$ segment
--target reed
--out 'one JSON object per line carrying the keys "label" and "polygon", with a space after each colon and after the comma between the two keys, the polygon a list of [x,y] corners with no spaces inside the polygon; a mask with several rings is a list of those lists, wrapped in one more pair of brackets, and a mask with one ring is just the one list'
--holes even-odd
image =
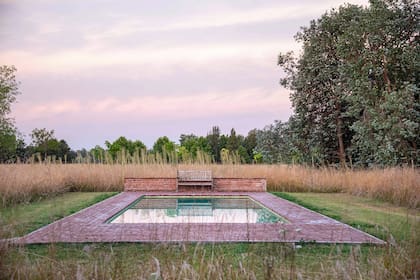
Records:
{"label": "reed", "polygon": [[267,178],[268,191],[309,192],[345,192],[355,195],[375,198],[390,202],[397,205],[413,208],[420,208],[420,174],[417,168],[407,168],[369,169],[364,170],[324,168],[314,168],[295,165],[254,165],[232,164],[211,164],[207,163],[183,164],[156,163],[142,164],[97,164],[89,163],[71,164],[49,163],[33,163],[31,164],[20,164],[0,165],[0,191],[1,205],[5,206],[17,203],[32,201],[39,198],[69,191],[122,191],[124,177],[176,177],[176,169],[187,170],[212,170],[214,177],[234,177],[245,178],[260,177]]}

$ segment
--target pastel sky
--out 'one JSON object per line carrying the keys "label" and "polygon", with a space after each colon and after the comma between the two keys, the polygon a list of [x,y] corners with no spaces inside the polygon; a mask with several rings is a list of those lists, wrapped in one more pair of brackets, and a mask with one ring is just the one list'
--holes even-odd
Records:
{"label": "pastel sky", "polygon": [[[298,51],[300,46],[292,38],[300,28],[330,9],[341,5],[345,1],[333,0],[231,1],[199,1],[187,0],[175,1],[47,0],[0,0],[0,64],[14,65],[18,68],[17,78],[21,82],[18,102],[11,108],[18,130],[28,136],[33,128],[54,129],[57,138],[66,140],[73,149],[90,148],[123,135],[130,139],[140,139],[150,148],[159,136],[166,136],[177,142],[180,134],[206,135],[213,125],[218,125],[226,135],[233,126],[238,133],[245,135],[253,128],[262,128],[276,120],[286,121],[292,112],[288,92],[279,85],[279,79],[283,74],[276,64],[278,53],[291,50]],[[351,4],[367,5],[368,0],[348,0]]]}

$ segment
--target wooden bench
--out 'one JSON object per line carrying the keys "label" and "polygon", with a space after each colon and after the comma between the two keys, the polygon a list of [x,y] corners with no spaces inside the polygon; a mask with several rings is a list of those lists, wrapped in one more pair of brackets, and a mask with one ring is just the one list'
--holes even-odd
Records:
{"label": "wooden bench", "polygon": [[177,190],[178,192],[180,186],[183,187],[210,187],[211,191],[213,188],[213,180],[211,171],[201,171],[197,170],[187,171],[179,171],[178,169],[177,174]]}

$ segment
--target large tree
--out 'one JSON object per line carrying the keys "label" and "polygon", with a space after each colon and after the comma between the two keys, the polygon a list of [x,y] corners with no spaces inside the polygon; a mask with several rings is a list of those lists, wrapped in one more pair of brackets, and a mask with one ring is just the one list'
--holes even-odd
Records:
{"label": "large tree", "polygon": [[328,162],[340,162],[342,166],[346,165],[346,149],[350,143],[344,137],[350,134],[348,121],[345,114],[348,106],[345,98],[349,93],[349,89],[343,85],[342,69],[345,62],[338,55],[339,40],[352,24],[358,24],[362,14],[362,8],[354,5],[349,5],[326,13],[317,20],[311,21],[310,26],[304,28],[296,35],[296,39],[303,44],[303,54],[297,61],[291,53],[279,55],[278,64],[283,67],[287,75],[280,83],[292,90],[291,99],[295,111],[295,120],[301,124],[300,136],[305,143],[306,154],[314,149],[319,150]]}
{"label": "large tree", "polygon": [[352,154],[356,161],[366,164],[394,165],[405,162],[415,162],[420,163],[418,154],[420,114],[419,91],[420,81],[419,6],[418,2],[412,1],[382,1],[374,0],[364,12],[359,25],[352,25],[350,31],[343,34],[340,44],[340,57],[346,61],[344,72],[346,76],[346,86],[352,90],[352,94],[348,96],[350,106],[349,113],[355,120],[351,127],[355,134],[352,140]]}
{"label": "large tree", "polygon": [[309,155],[317,152],[327,163],[339,162],[344,166],[349,158],[362,165],[370,164],[393,165],[400,163],[414,161],[418,152],[419,138],[419,32],[419,6],[416,1],[404,0],[372,0],[369,7],[365,8],[353,5],[342,6],[337,10],[332,10],[302,29],[295,38],[303,44],[303,52],[299,58],[295,58],[292,53],[280,54],[278,63],[286,71],[286,76],[280,83],[292,90],[291,98],[294,109],[294,131],[299,136],[300,142],[296,147],[304,154]]}

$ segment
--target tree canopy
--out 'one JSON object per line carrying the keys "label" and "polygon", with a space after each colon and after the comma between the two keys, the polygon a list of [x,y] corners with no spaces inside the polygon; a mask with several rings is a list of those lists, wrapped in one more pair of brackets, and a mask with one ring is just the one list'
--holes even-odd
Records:
{"label": "tree canopy", "polygon": [[294,112],[289,125],[294,133],[292,144],[286,152],[289,156],[297,151],[304,156],[309,154],[312,161],[315,156],[325,163],[339,163],[344,166],[349,162],[361,165],[392,165],[414,162],[418,165],[419,126],[420,120],[419,91],[419,74],[420,56],[418,27],[419,23],[419,5],[414,1],[373,0],[366,8],[353,5],[345,5],[327,12],[318,19],[311,21],[309,27],[303,27],[295,38],[303,44],[303,52],[298,58],[291,53],[279,54],[278,63],[287,75],[279,83],[292,90],[291,99]]}

